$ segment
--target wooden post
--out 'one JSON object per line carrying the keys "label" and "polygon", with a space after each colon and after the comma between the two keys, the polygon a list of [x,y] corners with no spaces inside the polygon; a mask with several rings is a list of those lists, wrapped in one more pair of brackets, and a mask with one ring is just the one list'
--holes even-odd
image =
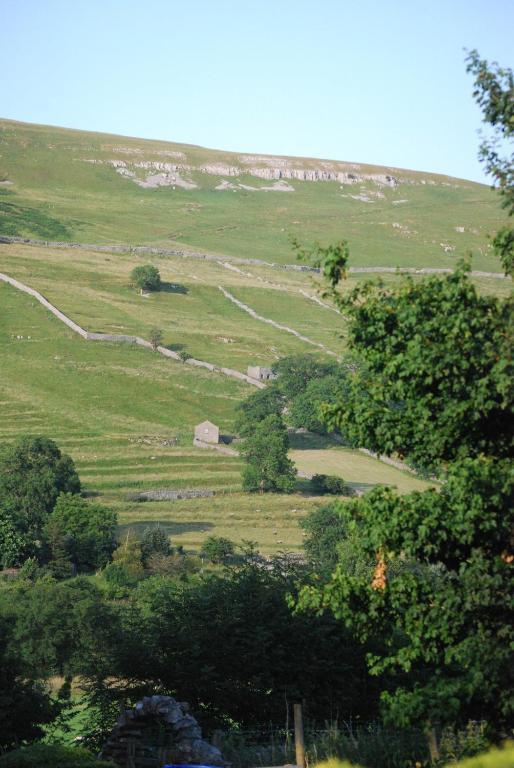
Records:
{"label": "wooden post", "polygon": [[302,704],[294,704],[294,719],[295,741],[296,765],[300,768],[305,768],[305,748],[303,724],[302,708]]}

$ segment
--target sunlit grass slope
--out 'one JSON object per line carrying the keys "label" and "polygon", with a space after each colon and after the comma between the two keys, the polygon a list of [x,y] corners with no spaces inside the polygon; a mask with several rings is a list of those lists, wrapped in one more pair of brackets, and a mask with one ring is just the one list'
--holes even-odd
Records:
{"label": "sunlit grass slope", "polygon": [[[284,263],[292,261],[290,236],[307,243],[316,240],[326,243],[344,238],[351,242],[353,265],[451,266],[468,251],[474,252],[476,269],[499,270],[499,263],[492,257],[487,235],[497,230],[503,218],[496,195],[485,186],[444,176],[351,163],[339,165],[356,174],[392,174],[399,182],[394,187],[367,180],[353,184],[330,181],[286,180],[292,192],[264,190],[273,183],[251,174],[251,170],[283,165],[308,170],[336,167],[333,162],[300,158],[278,158],[247,156],[197,147],[0,120],[0,233],[46,239],[101,243],[111,242],[197,248],[229,255]],[[112,163],[125,163],[125,170],[143,180],[146,172],[140,165],[146,163],[184,164],[189,168],[185,175],[194,188],[184,188],[179,185],[143,188],[135,183],[133,177],[119,174]],[[228,174],[229,167],[241,169],[237,178]]]}
{"label": "sunlit grass slope", "polygon": [[[43,434],[52,438],[74,458],[86,491],[117,511],[122,527],[131,527],[140,532],[146,525],[160,521],[176,542],[195,550],[209,533],[256,541],[265,553],[299,548],[303,537],[297,522],[312,508],[324,501],[302,493],[307,484],[299,482],[299,492],[290,496],[242,494],[239,458],[192,447],[193,426],[207,417],[219,425],[223,433],[233,432],[236,405],[253,389],[225,377],[192,368],[129,345],[86,342],[71,332],[32,298],[0,282],[0,441],[11,441],[24,434]],[[386,481],[404,491],[414,486],[411,478],[388,467],[385,481],[383,464],[355,454],[352,465],[355,478],[368,485]],[[131,498],[135,492],[160,488],[215,490],[215,497],[168,502],[138,503]],[[315,452],[298,463],[308,471],[317,471],[319,458]],[[37,282],[38,264],[32,263],[33,275],[23,273],[18,276]],[[70,285],[65,279],[60,286]]]}

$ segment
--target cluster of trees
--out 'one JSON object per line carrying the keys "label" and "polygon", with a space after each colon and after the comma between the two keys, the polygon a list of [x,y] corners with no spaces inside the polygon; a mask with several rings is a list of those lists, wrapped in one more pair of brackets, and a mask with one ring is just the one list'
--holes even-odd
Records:
{"label": "cluster of trees", "polygon": [[[239,405],[236,429],[244,439],[241,453],[246,460],[243,472],[243,489],[250,491],[273,491],[285,493],[294,491],[296,474],[293,462],[287,457],[290,444],[287,427],[300,428],[319,434],[326,434],[329,428],[323,418],[323,404],[334,402],[347,389],[349,375],[356,365],[348,361],[341,363],[320,360],[312,355],[296,355],[283,358],[274,365],[273,370],[277,377],[267,387],[252,394]],[[349,489],[340,478],[318,475],[313,485],[314,493],[345,493]]]}
{"label": "cluster of trees", "polygon": [[116,545],[116,515],[100,504],[91,504],[80,495],[80,481],[72,459],[61,451],[52,440],[42,437],[27,437],[10,446],[4,446],[0,452],[0,563],[3,568],[15,567],[32,563],[38,566],[46,566],[54,575],[62,577],[78,572],[94,571],[107,563]]}

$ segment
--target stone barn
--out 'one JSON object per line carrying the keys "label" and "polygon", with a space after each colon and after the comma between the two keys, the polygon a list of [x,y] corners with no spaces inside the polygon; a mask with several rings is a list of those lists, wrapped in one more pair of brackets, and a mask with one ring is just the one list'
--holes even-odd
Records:
{"label": "stone barn", "polygon": [[247,371],[247,375],[252,378],[261,381],[268,381],[277,378],[270,367],[258,366],[248,366]]}
{"label": "stone barn", "polygon": [[219,429],[216,425],[209,421],[204,421],[195,427],[194,434],[194,441],[198,441],[206,443],[218,444],[220,441]]}

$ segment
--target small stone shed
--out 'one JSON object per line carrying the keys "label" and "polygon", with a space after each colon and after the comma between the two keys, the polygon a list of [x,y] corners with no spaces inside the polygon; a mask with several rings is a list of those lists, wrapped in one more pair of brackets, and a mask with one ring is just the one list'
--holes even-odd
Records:
{"label": "small stone shed", "polygon": [[268,381],[277,378],[270,367],[258,366],[248,366],[247,371],[247,375],[252,378],[257,380],[264,381]]}
{"label": "small stone shed", "polygon": [[216,425],[209,421],[204,421],[196,426],[194,432],[194,440],[206,443],[218,444],[220,441],[219,429]]}

